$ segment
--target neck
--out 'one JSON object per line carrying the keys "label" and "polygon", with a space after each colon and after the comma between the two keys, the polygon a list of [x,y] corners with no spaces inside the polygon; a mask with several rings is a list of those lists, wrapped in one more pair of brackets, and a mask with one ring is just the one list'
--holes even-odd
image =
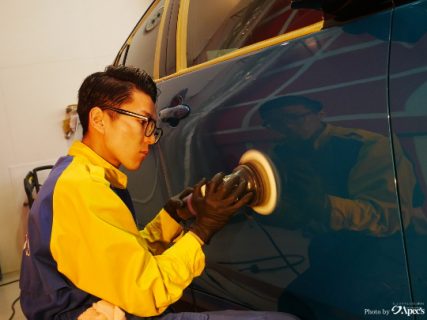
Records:
{"label": "neck", "polygon": [[121,165],[117,161],[113,161],[109,155],[109,153],[106,147],[105,148],[104,140],[100,137],[93,137],[93,134],[87,133],[83,136],[82,141],[82,143],[89,147],[91,149],[97,154],[112,165],[116,167],[117,169]]}

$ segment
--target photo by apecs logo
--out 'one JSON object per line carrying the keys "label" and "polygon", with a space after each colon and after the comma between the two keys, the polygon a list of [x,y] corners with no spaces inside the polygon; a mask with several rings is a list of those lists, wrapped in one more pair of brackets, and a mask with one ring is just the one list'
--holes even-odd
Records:
{"label": "photo by apecs logo", "polygon": [[394,305],[391,309],[392,313],[395,315],[400,314],[404,314],[408,316],[415,315],[424,315],[425,313],[425,309],[422,307],[411,307],[399,305]]}

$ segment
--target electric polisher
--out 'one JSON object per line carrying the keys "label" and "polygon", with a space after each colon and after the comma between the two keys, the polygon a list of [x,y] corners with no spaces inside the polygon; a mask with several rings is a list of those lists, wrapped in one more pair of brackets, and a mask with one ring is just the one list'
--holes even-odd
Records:
{"label": "electric polisher", "polygon": [[[249,204],[248,205],[256,212],[263,215],[270,215],[274,210],[279,200],[280,190],[280,179],[276,167],[270,158],[265,154],[260,151],[254,149],[250,149],[243,154],[239,161],[239,165],[233,170],[231,174],[225,176],[222,180],[226,181],[237,175],[239,177],[239,181],[246,181],[246,192],[254,191],[254,195]],[[197,215],[191,203],[192,196],[190,195],[185,199],[188,209],[193,215]],[[202,186],[202,195],[205,191],[205,186]]]}

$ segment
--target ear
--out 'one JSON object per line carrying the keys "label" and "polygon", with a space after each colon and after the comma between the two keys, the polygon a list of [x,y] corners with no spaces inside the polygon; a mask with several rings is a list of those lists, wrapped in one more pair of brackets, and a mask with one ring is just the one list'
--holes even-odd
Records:
{"label": "ear", "polygon": [[104,134],[105,130],[104,125],[104,119],[105,115],[102,109],[98,107],[94,107],[90,110],[89,115],[89,128],[93,128],[96,131],[102,134]]}

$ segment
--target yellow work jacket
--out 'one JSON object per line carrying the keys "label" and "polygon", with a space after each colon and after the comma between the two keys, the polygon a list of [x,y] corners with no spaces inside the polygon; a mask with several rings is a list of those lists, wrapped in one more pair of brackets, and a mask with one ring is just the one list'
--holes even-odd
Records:
{"label": "yellow work jacket", "polygon": [[[180,225],[163,209],[156,216],[142,231],[138,230],[131,213],[127,206],[112,188],[126,189],[127,179],[126,175],[110,164],[81,142],[75,142],[69,150],[69,155],[60,159],[43,187],[30,214],[28,239],[22,265],[23,278],[33,284],[24,284],[21,278],[21,289],[24,296],[23,313],[42,316],[43,312],[39,310],[30,310],[39,308],[35,296],[49,295],[49,309],[64,307],[62,301],[67,289],[63,283],[75,290],[74,286],[79,290],[118,306],[129,313],[140,316],[152,316],[160,314],[170,305],[180,298],[184,289],[190,284],[193,278],[201,274],[205,265],[205,259],[199,239],[191,232],[184,234]],[[52,285],[35,285],[39,283],[46,283],[59,276],[65,280],[52,280]],[[53,259],[54,271],[50,259]],[[56,305],[52,301],[59,300]],[[34,292],[35,289],[43,292]]]}

